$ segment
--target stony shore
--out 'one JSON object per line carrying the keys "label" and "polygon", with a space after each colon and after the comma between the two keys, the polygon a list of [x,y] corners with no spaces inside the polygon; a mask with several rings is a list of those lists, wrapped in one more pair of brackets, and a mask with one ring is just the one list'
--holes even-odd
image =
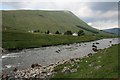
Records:
{"label": "stony shore", "polygon": [[[74,58],[61,61],[59,61],[55,63],[51,63],[51,64],[47,66],[43,66],[40,64],[33,64],[32,63],[31,68],[28,68],[24,70],[20,70],[16,68],[15,68],[11,74],[4,74],[3,73],[2,78],[28,78],[26,79],[33,78],[44,78],[45,79],[52,78],[57,72],[55,68],[60,65],[68,63],[69,64],[72,66],[74,66],[74,64],[76,64],[83,61],[82,60],[82,59],[88,57],[90,57],[94,54],[90,53],[88,54],[86,54],[88,55],[81,58]],[[70,73],[77,72],[77,68],[70,69],[67,65],[67,67],[65,66],[62,70],[61,72],[67,74],[65,73]],[[100,50],[102,49],[97,49],[97,46],[94,44],[99,44],[98,41],[97,43],[93,43],[92,45],[92,49],[95,53],[96,52]],[[96,66],[95,68],[97,69],[101,67],[102,66]],[[90,66],[93,64],[88,65]]]}
{"label": "stony shore", "polygon": [[[65,60],[58,62],[54,63],[56,64],[51,64],[48,66],[42,66],[39,64],[33,64],[30,66],[32,67],[24,70],[19,70],[15,68],[13,72],[12,73],[8,75],[4,75],[3,73],[2,78],[28,78],[26,79],[33,78],[45,78],[43,79],[47,78],[45,79],[53,77],[55,73],[57,73],[57,71],[55,69],[55,67],[60,65],[63,64],[68,63],[72,65],[74,65],[74,64],[79,62],[83,60],[80,58],[76,58],[74,59]],[[78,70],[76,69],[71,69],[68,67],[64,67],[62,71],[64,73],[70,73],[75,72]],[[92,55],[90,54],[87,56],[85,57],[89,57]]]}
{"label": "stony shore", "polygon": [[[39,64],[33,64],[30,66],[32,67],[24,70],[18,70],[16,67],[11,74],[7,75],[3,74],[2,77],[3,78],[29,78],[27,79],[32,78],[47,78],[45,79],[53,77],[55,73],[57,73],[57,71],[55,69],[55,67],[60,65],[68,63],[72,65],[71,66],[82,61],[82,58],[73,58],[75,59],[71,59],[60,61],[55,63],[51,63],[51,64],[47,66],[43,66]],[[71,69],[68,67],[64,67],[62,71],[62,72],[66,74],[66,73],[70,73],[75,72],[78,70],[76,69]],[[91,46],[96,50],[92,50],[96,52],[97,51],[98,51],[96,46]],[[83,57],[83,58],[92,56],[92,53],[87,54],[89,55]]]}

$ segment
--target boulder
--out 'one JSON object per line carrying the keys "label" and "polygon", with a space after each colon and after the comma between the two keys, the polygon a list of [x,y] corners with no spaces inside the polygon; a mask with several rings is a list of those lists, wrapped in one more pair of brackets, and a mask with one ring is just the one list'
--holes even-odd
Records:
{"label": "boulder", "polygon": [[108,41],[111,43],[112,43],[112,41]]}
{"label": "boulder", "polygon": [[97,70],[101,68],[103,66],[99,65],[94,67],[96,68],[94,69],[98,69]]}
{"label": "boulder", "polygon": [[99,44],[97,41],[96,44]]}
{"label": "boulder", "polygon": [[89,52],[88,57],[92,56],[92,53],[90,53]]}
{"label": "boulder", "polygon": [[70,69],[71,68],[66,67],[65,66],[61,72],[65,73],[66,74],[71,72]]}
{"label": "boulder", "polygon": [[56,51],[56,53],[59,53],[59,51]]}
{"label": "boulder", "polygon": [[92,50],[96,52],[97,51],[99,50],[96,48],[92,48]]}
{"label": "boulder", "polygon": [[31,68],[39,67],[43,67],[41,65],[37,64],[33,64],[32,63]]}
{"label": "boulder", "polygon": [[98,47],[93,44],[92,47],[96,48]]}
{"label": "boulder", "polygon": [[19,69],[16,68],[15,67],[13,71],[15,72]]}
{"label": "boulder", "polygon": [[71,72],[72,73],[77,72],[77,69],[71,69],[70,73]]}

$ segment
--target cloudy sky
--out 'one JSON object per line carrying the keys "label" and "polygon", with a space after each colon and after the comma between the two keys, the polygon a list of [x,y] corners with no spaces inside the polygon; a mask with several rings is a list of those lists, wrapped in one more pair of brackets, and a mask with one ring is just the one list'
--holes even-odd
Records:
{"label": "cloudy sky", "polygon": [[111,28],[118,27],[118,3],[117,1],[119,0],[109,0],[109,2],[104,0],[101,0],[101,2],[96,1],[98,0],[93,0],[92,2],[89,0],[84,0],[84,2],[79,0],[44,0],[46,1],[40,0],[36,0],[29,2],[31,1],[25,0],[7,0],[5,1],[0,3],[0,5],[2,5],[2,7],[0,7],[0,9],[5,10],[18,10],[23,9],[40,10],[67,10],[71,11],[81,19],[86,22],[93,27],[99,29],[106,29]]}

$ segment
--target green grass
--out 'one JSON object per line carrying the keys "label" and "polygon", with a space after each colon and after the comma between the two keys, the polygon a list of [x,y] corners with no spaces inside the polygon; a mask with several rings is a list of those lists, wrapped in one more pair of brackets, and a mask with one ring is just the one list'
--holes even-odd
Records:
{"label": "green grass", "polygon": [[[118,49],[120,47],[120,43],[119,45],[115,45],[107,49],[101,50],[97,52],[97,53],[90,57],[81,59],[79,60],[83,62],[74,63],[74,65],[72,68],[71,64],[67,63],[62,65],[57,66],[55,69],[57,72],[54,76],[53,78],[118,78],[118,73],[119,71],[120,72],[119,70],[118,72]],[[76,68],[78,70],[77,72],[64,74],[65,73],[61,72],[64,67],[67,67],[70,66],[70,69]],[[95,67],[97,66],[101,66],[101,68],[97,69]],[[89,66],[89,64],[93,64],[93,66]],[[79,66],[78,68],[76,67]],[[87,61],[89,62],[86,62]]]}
{"label": "green grass", "polygon": [[14,11],[3,11],[3,17],[2,15],[3,24],[3,28],[5,28],[5,27],[12,30],[19,30],[24,31],[35,30],[39,29],[42,32],[46,32],[44,31],[51,30],[49,31],[54,32],[58,30],[61,32],[65,32],[66,30],[70,30],[74,32],[78,31],[80,29],[78,28],[74,25],[79,25],[88,27],[88,25],[86,23],[79,19],[74,15],[70,12],[68,11],[64,12],[66,11],[50,11],[34,10],[16,10]]}
{"label": "green grass", "polygon": [[90,36],[86,35],[78,37],[74,36],[60,35],[51,35],[36,33],[27,33],[12,31],[3,31],[2,34],[2,47],[6,49],[10,49],[23,48],[30,48],[34,47],[49,46],[63,44],[69,44],[79,42],[84,42],[91,41],[103,38],[104,37],[98,36]]}
{"label": "green grass", "polygon": [[92,36],[88,35],[80,36],[76,36],[60,35],[51,35],[36,33],[26,33],[28,32],[24,33],[25,32],[12,31],[8,30],[10,31],[6,30],[8,31],[3,31],[2,34],[2,47],[6,49],[14,49],[21,48],[19,49],[28,48],[38,47],[47,46],[51,46],[63,44],[68,44],[75,43],[86,42],[100,39],[105,38],[111,37],[112,36],[100,35],[93,36],[91,35]]}

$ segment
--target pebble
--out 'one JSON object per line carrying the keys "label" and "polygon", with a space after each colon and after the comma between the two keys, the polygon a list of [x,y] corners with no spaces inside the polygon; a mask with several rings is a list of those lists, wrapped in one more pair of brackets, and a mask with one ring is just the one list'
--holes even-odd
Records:
{"label": "pebble", "polygon": [[97,70],[103,66],[99,65],[94,67],[96,68],[94,69],[98,69]]}
{"label": "pebble", "polygon": [[70,73],[71,72],[73,73],[78,71],[77,70],[77,69],[71,69]]}
{"label": "pebble", "polygon": [[33,64],[30,66],[32,67],[24,70],[18,70],[16,67],[16,70],[10,75],[14,75],[11,77],[16,78],[50,78],[51,77],[56,73],[54,69],[56,66],[63,64],[71,64],[71,66],[64,67],[61,71],[62,72],[66,74],[69,73],[77,72],[77,70],[79,67],[78,65],[76,69],[71,69],[70,67],[72,66],[73,67],[76,63],[81,62],[82,62],[82,60],[78,58],[75,59],[69,59],[71,60],[67,59],[69,60],[58,61],[58,62],[54,64],[52,63],[48,66],[42,66],[39,64]]}
{"label": "pebble", "polygon": [[100,55],[98,58],[102,58]]}

